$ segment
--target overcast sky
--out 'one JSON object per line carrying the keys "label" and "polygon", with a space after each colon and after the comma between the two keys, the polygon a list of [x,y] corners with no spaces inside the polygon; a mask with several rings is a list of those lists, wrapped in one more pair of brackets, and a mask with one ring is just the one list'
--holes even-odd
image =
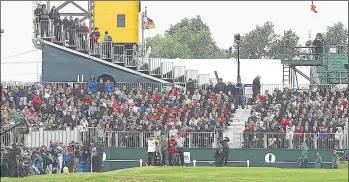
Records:
{"label": "overcast sky", "polygon": [[[154,2],[148,1],[142,3],[142,7],[148,7],[148,16],[155,22],[156,28],[146,32],[146,36],[152,36],[156,34],[162,34],[168,28],[170,24],[175,24],[185,17],[193,17],[199,14],[205,23],[210,27],[213,38],[221,48],[227,48],[232,45],[233,39],[233,35],[237,33],[243,34],[251,30],[258,24],[262,24],[267,21],[272,21],[275,25],[276,32],[282,34],[283,30],[292,29],[300,36],[300,42],[305,42],[308,38],[308,33],[311,29],[313,36],[317,33],[326,31],[326,27],[336,22],[341,21],[348,27],[348,2],[342,1],[315,2],[318,10],[317,15],[310,10],[311,1],[293,2],[220,2],[215,1],[209,2],[186,2],[182,1],[172,2]],[[31,40],[33,33],[32,16],[32,2],[28,1],[1,1],[1,26],[5,31],[1,38],[1,76],[2,81],[6,80],[27,81],[37,81],[37,75],[41,74],[41,51],[31,51],[35,49]],[[81,12],[72,5],[69,5],[61,10],[61,12]],[[87,2],[76,2],[83,7],[87,7]],[[63,2],[51,2],[51,6],[55,5],[59,6]],[[23,53],[30,51],[31,52],[10,58],[10,56]],[[14,15],[14,7],[16,12]]]}

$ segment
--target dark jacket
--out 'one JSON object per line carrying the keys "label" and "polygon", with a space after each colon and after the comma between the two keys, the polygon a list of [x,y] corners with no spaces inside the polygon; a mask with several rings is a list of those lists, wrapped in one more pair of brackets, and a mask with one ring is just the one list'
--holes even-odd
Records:
{"label": "dark jacket", "polygon": [[229,149],[229,145],[227,141],[223,140],[222,139],[221,144],[223,149]]}
{"label": "dark jacket", "polygon": [[194,92],[195,88],[195,84],[193,80],[188,80],[187,84],[186,85],[187,90],[191,92],[191,93]]}
{"label": "dark jacket", "polygon": [[219,93],[221,91],[224,93],[226,93],[226,87],[227,87],[225,83],[221,82],[222,83],[217,83],[214,89],[215,94],[216,93]]}
{"label": "dark jacket", "polygon": [[63,24],[63,28],[66,29],[68,28],[70,22],[69,21],[67,18],[64,18],[62,22]]}
{"label": "dark jacket", "polygon": [[253,81],[253,89],[252,87],[253,91],[254,92],[259,93],[261,88],[260,79],[256,77]]}
{"label": "dark jacket", "polygon": [[226,92],[224,93],[228,94],[229,90],[233,96],[234,94],[235,86],[231,84],[227,84],[229,85],[226,87]]}
{"label": "dark jacket", "polygon": [[235,85],[235,94],[240,95],[244,95],[244,86],[245,88],[244,84],[240,83],[239,83]]}

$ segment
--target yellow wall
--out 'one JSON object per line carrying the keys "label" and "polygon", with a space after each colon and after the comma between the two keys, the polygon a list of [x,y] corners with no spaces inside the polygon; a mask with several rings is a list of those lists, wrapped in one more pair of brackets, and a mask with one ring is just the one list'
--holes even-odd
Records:
{"label": "yellow wall", "polygon": [[[112,36],[113,42],[120,43],[139,43],[139,29],[138,25],[139,13],[139,1],[94,1],[94,27],[98,27],[101,34],[102,35],[100,40],[104,40],[104,32],[107,31]],[[125,14],[126,24],[124,28],[117,28],[117,14]]]}

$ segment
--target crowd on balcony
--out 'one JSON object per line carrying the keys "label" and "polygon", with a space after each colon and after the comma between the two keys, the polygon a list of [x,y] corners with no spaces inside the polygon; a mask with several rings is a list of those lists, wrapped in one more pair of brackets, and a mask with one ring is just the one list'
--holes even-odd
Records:
{"label": "crowd on balcony", "polygon": [[[267,147],[291,147],[299,148],[304,141],[312,148],[335,148],[343,149],[346,144],[345,140],[347,137],[344,131],[347,131],[348,117],[347,113],[348,105],[347,97],[348,93],[347,89],[331,88],[318,88],[310,86],[309,89],[294,89],[284,88],[282,91],[277,88],[273,90],[266,90],[262,93],[257,92],[253,100],[254,105],[251,110],[251,115],[246,123],[246,127],[244,136],[246,147],[263,147],[267,145]],[[268,135],[263,133],[269,132]]]}
{"label": "crowd on balcony", "polygon": [[[79,21],[79,18],[74,18],[73,16],[67,17],[62,18],[54,5],[51,9],[52,10],[48,10],[45,4],[39,4],[37,8],[36,8],[34,12],[35,20],[34,19],[35,24],[36,36],[39,36],[43,38],[54,38],[54,42],[64,42],[67,46],[71,46],[79,44],[81,48],[87,49],[84,44],[87,43],[86,39],[89,38],[90,48],[93,49],[101,36],[101,34],[98,27],[89,29],[85,22]],[[106,30],[104,41],[110,42],[113,40]]]}

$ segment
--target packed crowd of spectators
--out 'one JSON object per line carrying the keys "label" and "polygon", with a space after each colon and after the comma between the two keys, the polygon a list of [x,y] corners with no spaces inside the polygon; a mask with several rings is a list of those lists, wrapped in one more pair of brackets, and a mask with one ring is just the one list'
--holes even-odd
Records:
{"label": "packed crowd of spectators", "polygon": [[[1,177],[24,177],[33,175],[54,174],[66,173],[87,172],[91,170],[91,169],[96,172],[101,172],[102,166],[102,160],[104,149],[103,145],[100,142],[94,145],[78,143],[73,141],[66,145],[65,145],[60,141],[52,141],[46,146],[42,146],[31,151],[26,147],[17,146],[7,147],[1,146]],[[92,159],[92,166],[91,164]]]}
{"label": "packed crowd of spectators", "polygon": [[348,101],[347,99],[348,93],[347,89],[342,89],[334,88],[331,90],[328,88],[321,88],[311,87],[308,89],[293,89],[285,88],[282,90],[275,88],[271,93],[267,90],[263,93],[258,93],[253,100],[254,105],[251,111],[251,115],[246,123],[246,127],[244,136],[246,147],[264,147],[264,133],[269,132],[273,134],[266,134],[268,147],[282,147],[290,148],[294,147],[299,148],[304,141],[312,148],[332,148],[343,149],[346,145],[345,139],[347,138],[344,131],[347,131],[348,117]]}
{"label": "packed crowd of spectators", "polygon": [[89,127],[97,127],[96,135],[103,137],[103,132],[114,131],[142,131],[157,132],[161,131],[175,136],[179,133],[185,134],[187,132],[211,132],[225,129],[232,118],[232,111],[234,110],[233,97],[230,91],[227,95],[217,89],[218,93],[214,93],[215,88],[213,87],[206,90],[198,90],[189,86],[188,93],[181,89],[174,88],[169,89],[159,88],[128,88],[124,86],[121,88],[116,87],[108,79],[105,83],[102,79],[97,82],[92,76],[85,88],[78,84],[68,84],[65,88],[39,84],[41,83],[37,83],[29,87],[19,86],[3,86],[1,90],[1,120],[2,128],[5,129],[16,123],[14,115],[19,115],[25,119],[34,132],[37,128],[43,128],[46,130],[64,130],[69,127],[73,130],[76,126],[79,131],[87,131]]}

